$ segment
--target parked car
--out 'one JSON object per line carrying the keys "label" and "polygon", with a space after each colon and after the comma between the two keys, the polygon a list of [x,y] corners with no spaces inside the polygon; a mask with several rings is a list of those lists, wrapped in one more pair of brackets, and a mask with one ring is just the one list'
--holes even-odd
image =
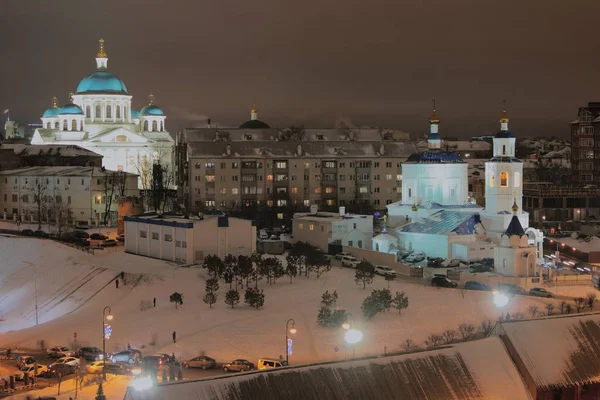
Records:
{"label": "parked car", "polygon": [[142,356],[141,352],[138,350],[125,350],[120,352],[112,354],[110,360],[114,363],[120,362],[124,362],[132,365],[137,363],[141,360]]}
{"label": "parked car", "polygon": [[450,268],[456,268],[461,266],[461,260],[457,259],[446,259],[442,264],[442,266]]}
{"label": "parked car", "polygon": [[79,366],[75,366],[67,364],[54,364],[50,366],[49,366],[47,370],[43,375],[48,377],[52,377],[56,376],[56,373],[61,373],[63,377],[64,376],[75,374],[75,373]]}
{"label": "parked car", "polygon": [[72,357],[75,356],[75,352],[70,349],[67,347],[58,347],[58,346],[52,348],[48,350],[48,356],[52,358]]}
{"label": "parked car", "polygon": [[236,372],[249,371],[255,369],[255,368],[254,364],[247,360],[243,359],[236,359],[231,362],[224,365],[222,369],[226,372],[232,371],[230,372]]}
{"label": "parked car", "polygon": [[215,359],[205,356],[199,356],[183,362],[183,366],[186,368],[198,368],[205,369],[216,368],[217,364]]}
{"label": "parked car", "polygon": [[21,231],[21,235],[26,236],[34,236],[34,231],[30,229],[25,229]]}
{"label": "parked car", "polygon": [[16,380],[23,380],[26,372],[30,377],[34,376],[39,376],[47,372],[48,371],[48,367],[44,365],[38,364],[37,367],[37,372],[34,373],[35,369],[35,364],[33,365],[27,365],[21,368],[19,372],[14,375]]}
{"label": "parked car", "polygon": [[81,347],[77,353],[77,357],[82,357],[89,361],[99,360],[103,359],[102,350],[96,347]]}
{"label": "parked car", "polygon": [[51,369],[56,366],[61,364],[75,366],[79,366],[80,362],[79,358],[71,357],[63,357],[48,366]]}
{"label": "parked car", "polygon": [[34,236],[36,237],[43,238],[47,238],[49,237],[48,233],[45,232],[41,230],[38,230],[34,232]]}
{"label": "parked car", "polygon": [[76,230],[72,232],[71,231],[71,235],[79,239],[89,239],[90,235],[87,232],[79,230]]}
{"label": "parked car", "polygon": [[550,298],[555,296],[550,292],[543,288],[534,288],[530,289],[529,294],[532,296],[543,297]]}
{"label": "parked car", "polygon": [[395,277],[397,275],[396,271],[391,268],[391,267],[379,265],[375,265],[374,272],[382,276],[391,276]]}
{"label": "parked car", "polygon": [[287,365],[285,361],[281,359],[269,358],[261,358],[260,360],[259,358],[257,365],[257,369],[260,370],[271,369],[281,367]]}
{"label": "parked car", "polygon": [[120,234],[119,236],[118,234],[117,241],[122,242],[126,241],[125,240],[125,236],[124,234]]}
{"label": "parked car", "polygon": [[398,259],[399,261],[403,260],[415,251],[413,250],[405,250],[403,251],[399,251],[398,254]]}
{"label": "parked car", "polygon": [[352,256],[348,253],[344,252],[340,252],[335,255],[335,258],[338,260],[343,260],[341,259],[345,256]]}
{"label": "parked car", "polygon": [[356,257],[349,255],[347,255],[342,257],[341,261],[341,265],[345,267],[354,268],[356,268],[359,263],[361,263],[359,261]]}
{"label": "parked car", "polygon": [[118,245],[117,241],[113,239],[106,239],[102,244],[102,246],[107,247],[113,247]]}
{"label": "parked car", "polygon": [[20,369],[27,365],[31,365],[35,363],[36,361],[33,356],[26,355],[22,355],[16,358],[17,363],[16,365],[18,369]]}
{"label": "parked car", "polygon": [[514,284],[506,283],[499,283],[497,286],[498,291],[502,292],[506,294],[510,294],[512,295],[517,294],[521,295],[526,293],[524,289]]}
{"label": "parked car", "polygon": [[431,283],[432,286],[443,287],[453,288],[457,287],[457,283],[451,280],[444,276],[441,276],[437,275],[432,278]]}
{"label": "parked car", "polygon": [[[90,363],[86,365],[86,372],[93,374],[102,372],[103,364],[104,366],[104,361],[100,360],[96,361]],[[122,365],[117,363],[114,363],[106,359],[106,368],[107,372],[118,373],[124,369]]]}
{"label": "parked car", "polygon": [[478,290],[489,291],[490,287],[484,284],[477,281],[468,281],[464,284],[465,289],[472,290]]}
{"label": "parked car", "polygon": [[493,268],[494,264],[494,258],[483,258],[481,261],[482,264],[485,265],[491,265]]}
{"label": "parked car", "polygon": [[404,260],[404,262],[409,263],[417,263],[422,261],[425,260],[426,256],[425,253],[421,252],[414,252],[407,256]]}
{"label": "parked car", "polygon": [[427,267],[432,268],[438,268],[442,267],[442,264],[444,260],[444,258],[438,257],[431,257],[427,259]]}
{"label": "parked car", "polygon": [[108,239],[108,237],[102,234],[98,233],[92,233],[89,237],[90,241],[91,240],[103,241]]}
{"label": "parked car", "polygon": [[494,269],[493,265],[487,265],[479,263],[474,263],[470,265],[469,266],[469,271],[473,273],[477,273],[492,272]]}

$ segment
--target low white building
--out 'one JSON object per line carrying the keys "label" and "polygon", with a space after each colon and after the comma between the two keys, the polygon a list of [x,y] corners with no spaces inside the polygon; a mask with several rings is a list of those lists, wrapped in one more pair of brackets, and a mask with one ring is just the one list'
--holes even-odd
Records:
{"label": "low white building", "polygon": [[292,222],[293,242],[307,242],[319,248],[324,252],[328,251],[329,244],[354,247],[364,249],[371,249],[373,236],[373,215],[367,215],[345,214],[345,207],[340,207],[340,213],[326,212],[318,212],[316,206],[311,206],[311,213],[295,213]]}
{"label": "low white building", "polygon": [[160,215],[152,213],[138,216],[124,217],[125,231],[125,251],[133,254],[188,264],[200,262],[208,255],[214,254],[223,257],[229,254],[236,256],[241,255],[249,256],[256,251],[256,225],[254,221],[218,215],[208,215],[198,218],[186,218],[164,214]]}
{"label": "low white building", "polygon": [[50,167],[42,166],[0,171],[0,208],[3,220],[30,222],[37,222],[41,215],[41,221],[56,221],[57,215],[62,215],[65,224],[88,225],[103,221],[107,212],[109,221],[116,223],[119,198],[123,196],[134,196],[138,195],[137,175],[124,172],[110,171],[95,167],[66,166],[60,167]]}

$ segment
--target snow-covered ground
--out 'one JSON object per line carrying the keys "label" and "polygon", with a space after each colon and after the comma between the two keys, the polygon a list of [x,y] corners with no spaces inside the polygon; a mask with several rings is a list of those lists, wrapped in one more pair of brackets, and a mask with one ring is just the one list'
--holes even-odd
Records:
{"label": "snow-covered ground", "polygon": [[[294,364],[345,358],[343,330],[319,327],[316,322],[321,295],[326,290],[340,294],[337,306],[353,314],[355,328],[363,330],[364,338],[356,347],[356,356],[383,354],[385,346],[389,352],[398,350],[401,343],[409,338],[422,347],[427,336],[456,328],[463,322],[478,325],[485,319],[496,320],[502,312],[521,312],[527,315],[529,306],[536,305],[543,311],[545,303],[557,301],[521,296],[515,296],[509,305],[500,310],[492,303],[492,293],[430,287],[401,281],[390,282],[390,291],[405,291],[409,299],[409,307],[400,315],[393,311],[377,315],[370,321],[363,319],[360,307],[362,300],[374,289],[387,287],[388,283],[380,276],[365,290],[354,283],[354,270],[335,267],[318,279],[312,274],[311,278],[297,277],[291,285],[288,278],[280,278],[272,287],[264,280],[258,283],[266,296],[264,309],[256,310],[244,304],[243,299],[233,310],[224,303],[224,294],[230,286],[221,281],[217,304],[211,309],[202,302],[206,275],[202,269],[178,267],[166,262],[122,253],[122,247],[88,254],[48,240],[0,237],[0,251],[3,256],[0,287],[4,298],[0,304],[5,320],[0,322],[0,347],[37,348],[42,339],[47,347],[58,345],[72,346],[75,332],[79,345],[102,346],[101,318],[104,306],[111,306],[114,318],[111,322],[113,333],[106,350],[112,352],[126,347],[128,343],[146,353],[167,352],[185,358],[205,354],[225,362],[238,358],[245,358],[254,362],[261,357],[277,357],[285,352],[285,323],[290,318],[295,319],[297,331],[292,337],[294,344],[290,362]],[[40,326],[32,326],[32,311],[34,307],[33,270],[24,260],[37,265],[39,304],[55,304],[50,299],[66,299],[42,314]],[[84,286],[72,294],[64,288],[65,284],[90,273],[93,268],[106,268],[94,289]],[[145,274],[143,279],[118,288],[112,283],[91,298],[101,285],[121,271]],[[173,292],[183,293],[185,303],[178,310],[168,299]],[[157,301],[156,308],[140,311],[142,302],[151,303],[154,297]],[[177,344],[172,341],[172,332],[177,331]]]}

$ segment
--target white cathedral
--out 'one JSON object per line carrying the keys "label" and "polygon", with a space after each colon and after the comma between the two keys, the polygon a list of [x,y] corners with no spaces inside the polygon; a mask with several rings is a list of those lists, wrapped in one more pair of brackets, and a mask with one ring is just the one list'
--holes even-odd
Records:
{"label": "white cathedral", "polygon": [[[79,146],[104,156],[102,166],[109,170],[123,171],[141,175],[140,180],[149,178],[151,171],[147,171],[153,163],[160,162],[171,174],[174,142],[165,126],[166,117],[161,108],[154,104],[154,96],[150,94],[148,103],[139,112],[132,108],[132,98],[122,80],[108,70],[107,66],[108,58],[104,48],[104,41],[100,39],[98,52],[96,56],[96,71],[81,80],[75,93],[70,94],[67,104],[59,107],[55,96],[52,106],[42,114],[42,128],[37,128],[30,143],[34,145],[63,144]],[[140,181],[143,189],[145,183]]]}
{"label": "white cathedral", "polygon": [[428,150],[410,156],[402,166],[402,200],[387,206],[388,212],[382,233],[373,239],[373,250],[388,253],[396,253],[403,250],[423,251],[429,257],[457,258],[466,260],[487,257],[494,257],[496,271],[509,276],[536,276],[540,270],[535,268],[543,264],[543,234],[538,230],[529,227],[529,214],[522,210],[522,184],[523,162],[515,157],[515,137],[508,130],[508,117],[505,107],[500,118],[501,128],[493,139],[493,156],[485,165],[485,208],[476,204],[468,196],[468,165],[458,154],[443,150],[439,133],[440,119],[436,116],[435,104],[429,122]]}

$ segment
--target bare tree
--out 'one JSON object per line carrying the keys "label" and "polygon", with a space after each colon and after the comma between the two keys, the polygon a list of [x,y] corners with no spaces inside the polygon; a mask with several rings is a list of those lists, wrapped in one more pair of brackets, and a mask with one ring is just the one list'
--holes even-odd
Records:
{"label": "bare tree", "polygon": [[38,230],[41,230],[42,218],[47,205],[48,197],[48,178],[37,177],[31,182],[29,190],[33,197],[33,201],[37,212]]}
{"label": "bare tree", "polygon": [[151,183],[149,193],[151,204],[155,211],[164,211],[171,208],[171,203],[174,198],[172,190],[174,183],[173,173],[172,172],[168,165],[163,165],[159,163],[155,163],[152,167]]}
{"label": "bare tree", "polygon": [[61,235],[66,229],[69,223],[72,219],[72,212],[71,208],[69,204],[64,202],[64,199],[58,194],[51,203],[51,211],[54,218],[54,222],[57,230],[58,235]]}
{"label": "bare tree", "polygon": [[576,297],[578,298],[574,298],[574,305],[578,314],[580,312],[585,308],[586,304],[586,299],[585,299],[581,297]]}
{"label": "bare tree", "polygon": [[142,155],[138,154],[135,160],[130,162],[131,166],[139,177],[141,184],[142,190],[146,193],[150,188],[152,180],[152,163],[146,155]]}
{"label": "bare tree", "polygon": [[586,297],[586,304],[592,311],[597,300],[596,298],[596,294],[594,293],[588,293]]}
{"label": "bare tree", "polygon": [[460,335],[463,341],[467,341],[470,340],[475,333],[475,326],[471,324],[461,323],[458,328],[458,332]]}
{"label": "bare tree", "polygon": [[532,318],[534,318],[539,315],[539,310],[538,306],[533,305],[529,307],[528,310]]}
{"label": "bare tree", "polygon": [[552,315],[553,312],[555,307],[554,308],[554,304],[550,303],[549,303],[545,306],[547,313],[547,315]]}
{"label": "bare tree", "polygon": [[414,351],[418,349],[418,346],[410,339],[408,339],[403,342],[402,342],[400,346],[403,351]]}
{"label": "bare tree", "polygon": [[115,193],[117,188],[116,175],[117,173],[113,171],[103,171],[102,184],[102,189],[103,197],[105,205],[104,210],[103,224],[106,225],[110,216],[113,201],[115,197]]}
{"label": "bare tree", "polygon": [[114,179],[115,177],[116,195],[119,197],[123,197],[126,195],[127,183],[127,174],[123,171],[117,171],[115,174]]}
{"label": "bare tree", "polygon": [[425,344],[429,347],[436,347],[444,343],[444,339],[442,335],[436,334],[432,334],[425,340]]}
{"label": "bare tree", "polygon": [[479,329],[479,331],[482,335],[487,336],[492,330],[494,326],[491,320],[485,320],[481,322]]}
{"label": "bare tree", "polygon": [[453,343],[456,339],[456,337],[457,335],[455,330],[450,329],[443,332],[442,336],[444,344],[449,344]]}
{"label": "bare tree", "polygon": [[567,308],[567,304],[566,301],[562,300],[559,304],[559,309],[561,314],[563,314],[565,313]]}

